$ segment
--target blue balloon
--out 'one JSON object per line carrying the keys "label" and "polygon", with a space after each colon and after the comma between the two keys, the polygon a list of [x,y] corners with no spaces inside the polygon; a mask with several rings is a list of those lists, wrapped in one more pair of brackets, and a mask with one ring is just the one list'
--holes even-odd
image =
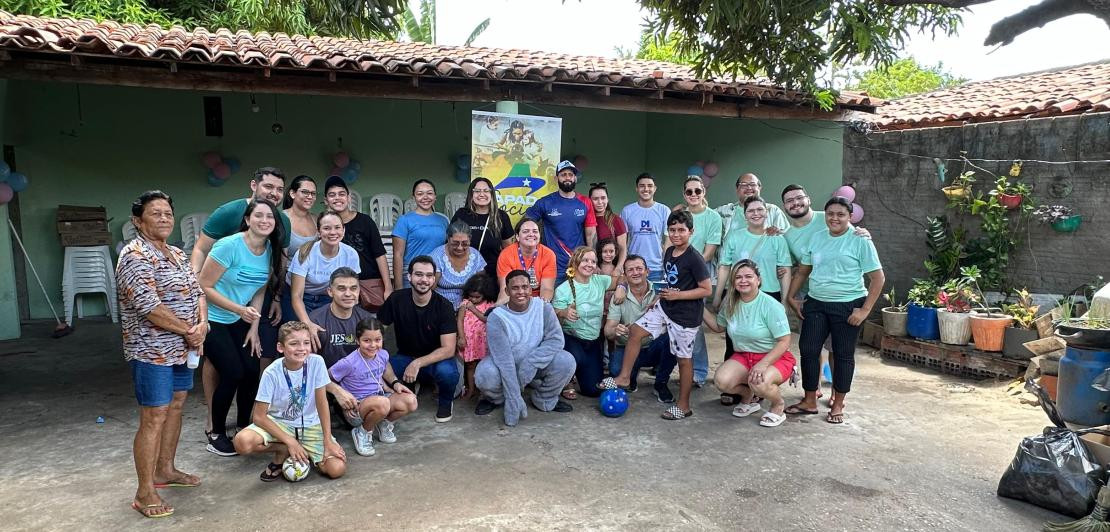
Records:
{"label": "blue balloon", "polygon": [[470,168],[457,168],[455,174],[455,179],[460,183],[468,183],[470,180]]}
{"label": "blue balloon", "polygon": [[0,160],[0,182],[6,182],[11,172],[10,166],[4,161]]}
{"label": "blue balloon", "polygon": [[696,176],[701,177],[704,175],[704,171],[703,167],[695,165],[691,165],[687,170],[687,176]]}
{"label": "blue balloon", "polygon": [[340,176],[345,182],[349,184],[354,182],[358,179],[359,175],[358,171],[353,168],[349,166],[347,168],[343,169]]}
{"label": "blue balloon", "polygon": [[599,402],[599,408],[602,414],[608,417],[620,417],[629,409],[629,402],[627,393],[622,389],[618,388],[604,391],[601,396]]}
{"label": "blue balloon", "polygon": [[239,159],[233,157],[222,160],[226,164],[229,168],[231,173],[233,174],[237,172],[241,169],[241,163]]}
{"label": "blue balloon", "polygon": [[359,160],[350,159],[347,168],[349,169],[353,169],[356,175],[360,173],[361,169],[361,164]]}
{"label": "blue balloon", "polygon": [[207,180],[208,184],[213,187],[220,187],[227,181],[220,179],[211,172],[208,173]]}
{"label": "blue balloon", "polygon": [[464,154],[462,155],[458,155],[456,159],[456,164],[457,168],[461,169],[465,169],[469,170],[471,166],[471,159],[469,155]]}
{"label": "blue balloon", "polygon": [[7,178],[7,182],[14,192],[21,192],[27,188],[28,184],[28,178],[23,174],[16,172],[11,172]]}

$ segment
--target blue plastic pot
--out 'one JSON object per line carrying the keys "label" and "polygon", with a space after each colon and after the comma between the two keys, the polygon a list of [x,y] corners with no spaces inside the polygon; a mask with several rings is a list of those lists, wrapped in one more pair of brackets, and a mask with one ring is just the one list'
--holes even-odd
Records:
{"label": "blue plastic pot", "polygon": [[939,326],[936,308],[928,307],[922,307],[915,304],[910,304],[907,309],[908,315],[906,328],[909,336],[923,340],[939,340]]}

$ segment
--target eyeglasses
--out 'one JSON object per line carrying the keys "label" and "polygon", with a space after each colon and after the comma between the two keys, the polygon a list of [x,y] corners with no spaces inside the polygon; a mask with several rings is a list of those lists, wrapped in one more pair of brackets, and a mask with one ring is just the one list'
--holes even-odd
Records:
{"label": "eyeglasses", "polygon": [[696,188],[694,189],[687,189],[685,190],[685,194],[689,196],[699,196],[703,194],[703,190],[701,189]]}
{"label": "eyeglasses", "polygon": [[789,198],[784,198],[784,204],[799,203],[803,202],[808,196],[804,194],[796,196]]}
{"label": "eyeglasses", "polygon": [[303,196],[305,197],[312,198],[317,196],[317,192],[304,189],[302,189],[297,191],[298,194]]}
{"label": "eyeglasses", "polygon": [[469,247],[470,244],[469,239],[465,241],[448,241],[448,244],[452,247],[460,248],[464,248]]}
{"label": "eyeglasses", "polygon": [[473,188],[472,193],[476,195],[479,194],[484,194],[489,195],[492,191],[489,189],[474,189]]}
{"label": "eyeglasses", "polygon": [[759,183],[751,182],[742,182],[738,184],[738,188],[757,188],[759,187]]}

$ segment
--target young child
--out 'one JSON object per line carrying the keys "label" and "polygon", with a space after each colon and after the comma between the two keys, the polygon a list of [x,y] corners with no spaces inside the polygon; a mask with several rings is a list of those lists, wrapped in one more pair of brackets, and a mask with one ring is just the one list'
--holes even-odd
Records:
{"label": "young child", "polygon": [[486,320],[488,311],[493,308],[499,292],[499,287],[496,281],[483,272],[479,272],[466,281],[463,288],[464,299],[459,307],[457,317],[457,329],[464,334],[457,335],[458,352],[464,363],[465,391],[463,397],[467,399],[477,397],[478,393],[474,380],[474,372],[478,362],[487,356]]}
{"label": "young child", "polygon": [[292,321],[282,325],[278,332],[277,351],[285,356],[268,366],[262,374],[252,414],[254,422],[236,435],[233,441],[236,450],[240,455],[273,452],[273,460],[259,476],[262,481],[269,482],[281,478],[283,462],[290,457],[300,463],[316,465],[321,474],[330,478],[339,478],[346,472],[346,454],[332,436],[325,388],[330,383],[324,359],[320,355],[312,354],[309,327],[302,322]]}
{"label": "young child", "polygon": [[665,252],[663,258],[663,273],[666,287],[659,292],[659,302],[647,311],[630,329],[629,338],[620,375],[604,379],[598,388],[611,389],[618,387],[625,388],[630,387],[633,366],[639,355],[642,339],[648,336],[656,338],[665,332],[669,334],[670,351],[677,357],[680,374],[680,396],[677,405],[668,408],[661,416],[668,420],[681,420],[694,414],[689,405],[690,394],[693,382],[693,344],[702,322],[697,317],[702,315],[704,305],[702,300],[711,294],[711,283],[705,262],[701,255],[689,245],[694,226],[692,215],[685,211],[671,213],[667,221],[667,234],[671,245]]}
{"label": "young child", "polygon": [[402,383],[397,379],[388,361],[390,355],[382,348],[383,336],[381,323],[376,318],[366,318],[356,325],[356,336],[359,347],[330,368],[331,377],[345,390],[355,397],[358,402],[356,409],[346,411],[347,418],[355,428],[351,432],[356,451],[361,456],[371,456],[375,454],[371,436],[376,426],[379,441],[383,443],[395,443],[394,421],[416,410],[418,406],[416,396]]}
{"label": "young child", "polygon": [[598,273],[605,275],[613,276],[616,269],[618,258],[617,244],[614,238],[606,238],[598,241],[595,250],[599,258]]}

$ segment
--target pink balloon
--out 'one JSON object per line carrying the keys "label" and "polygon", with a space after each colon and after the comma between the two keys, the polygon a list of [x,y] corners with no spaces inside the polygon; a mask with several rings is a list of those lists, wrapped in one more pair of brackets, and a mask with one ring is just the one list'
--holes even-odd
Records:
{"label": "pink balloon", "polygon": [[0,183],[0,205],[6,204],[11,201],[14,195],[13,189],[6,183]]}
{"label": "pink balloon", "polygon": [[345,152],[341,151],[334,154],[333,158],[333,162],[335,166],[341,168],[345,168],[349,165],[350,161],[350,156]]}
{"label": "pink balloon", "polygon": [[848,185],[845,185],[838,188],[832,195],[835,196],[843,197],[850,202],[854,202],[856,194],[854,188]]}
{"label": "pink balloon", "polygon": [[703,166],[704,177],[708,178],[712,178],[716,176],[719,172],[719,167],[717,163],[713,162],[708,162]]}
{"label": "pink balloon", "polygon": [[226,164],[221,162],[214,167],[212,169],[213,174],[220,179],[224,180],[228,179],[231,175],[231,171],[230,167]]}
{"label": "pink balloon", "polygon": [[343,173],[343,169],[339,167],[333,167],[328,175],[329,177],[332,176],[339,176]]}
{"label": "pink balloon", "polygon": [[850,218],[851,223],[857,224],[863,219],[864,215],[864,211],[862,207],[858,204],[852,202],[852,207],[853,209]]}
{"label": "pink balloon", "polygon": [[573,161],[574,166],[581,172],[585,172],[589,166],[590,162],[588,158],[584,155],[577,155]]}
{"label": "pink balloon", "polygon": [[214,169],[218,165],[222,163],[222,158],[220,154],[214,151],[210,151],[203,154],[202,159],[203,164],[210,169]]}

